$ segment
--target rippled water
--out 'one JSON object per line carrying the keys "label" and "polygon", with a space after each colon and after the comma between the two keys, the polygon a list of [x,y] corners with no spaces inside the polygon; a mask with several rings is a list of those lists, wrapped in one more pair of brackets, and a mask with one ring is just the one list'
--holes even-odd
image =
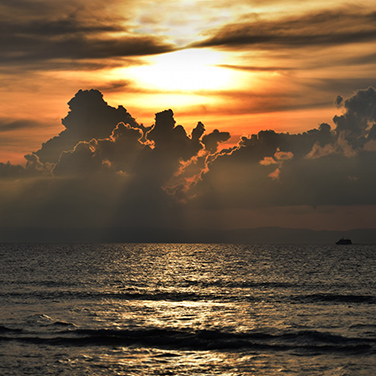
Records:
{"label": "rippled water", "polygon": [[0,375],[9,375],[277,375],[371,375],[376,373],[376,246],[317,246],[192,244],[1,244],[0,249],[1,262],[0,269]]}

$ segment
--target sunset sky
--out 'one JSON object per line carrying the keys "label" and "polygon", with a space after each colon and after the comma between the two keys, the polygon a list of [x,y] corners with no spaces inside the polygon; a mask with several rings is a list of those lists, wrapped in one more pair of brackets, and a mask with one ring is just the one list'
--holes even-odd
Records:
{"label": "sunset sky", "polygon": [[1,227],[143,226],[236,228],[266,226],[322,229],[376,228],[376,91],[376,1],[228,0],[205,1],[187,0],[162,1],[132,0],[1,0],[0,4],[1,34],[0,79],[0,193]]}

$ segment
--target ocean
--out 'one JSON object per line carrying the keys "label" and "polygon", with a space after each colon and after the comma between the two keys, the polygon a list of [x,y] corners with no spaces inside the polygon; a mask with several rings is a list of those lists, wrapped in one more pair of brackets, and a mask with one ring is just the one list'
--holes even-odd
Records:
{"label": "ocean", "polygon": [[0,375],[280,375],[376,375],[376,246],[356,245],[339,246],[292,245],[178,244],[0,244]]}

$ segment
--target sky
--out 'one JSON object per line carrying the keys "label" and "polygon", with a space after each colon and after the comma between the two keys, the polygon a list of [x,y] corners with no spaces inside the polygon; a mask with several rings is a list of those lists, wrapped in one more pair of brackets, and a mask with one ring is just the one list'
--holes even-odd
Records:
{"label": "sky", "polygon": [[372,0],[360,2],[351,1],[219,0],[214,1],[180,0],[171,1],[123,0],[1,0],[0,5],[1,30],[0,84],[0,227],[144,227],[232,229],[265,226],[338,230],[357,228],[376,228],[376,176],[374,172],[376,155],[376,3]]}

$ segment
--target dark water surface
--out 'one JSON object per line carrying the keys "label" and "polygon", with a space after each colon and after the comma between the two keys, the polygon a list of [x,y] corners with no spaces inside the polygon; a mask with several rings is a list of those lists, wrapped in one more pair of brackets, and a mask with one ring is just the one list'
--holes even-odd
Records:
{"label": "dark water surface", "polygon": [[250,245],[188,244],[0,244],[0,375],[7,375],[319,375],[376,375],[376,246]]}

